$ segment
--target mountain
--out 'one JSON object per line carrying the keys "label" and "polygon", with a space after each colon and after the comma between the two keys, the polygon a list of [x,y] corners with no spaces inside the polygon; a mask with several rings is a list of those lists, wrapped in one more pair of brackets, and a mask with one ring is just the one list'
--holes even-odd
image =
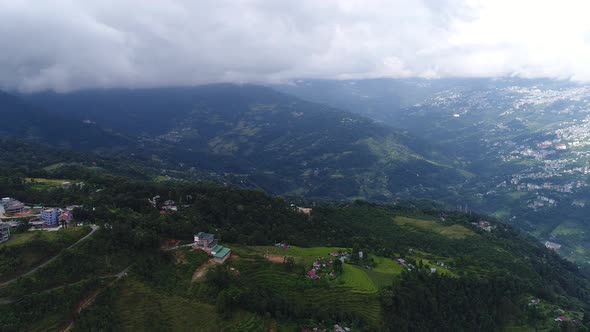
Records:
{"label": "mountain", "polygon": [[502,78],[498,79],[328,81],[303,81],[277,88],[307,99],[342,107],[360,114],[366,114],[411,135],[418,136],[436,146],[437,150],[455,161],[455,165],[469,172],[473,177],[456,189],[462,199],[461,207],[493,214],[532,233],[544,241],[552,241],[563,245],[560,253],[579,262],[590,261],[590,224],[587,217],[590,207],[588,181],[589,133],[590,86],[564,81],[535,79]]}
{"label": "mountain", "polygon": [[382,200],[390,200],[398,196],[419,196],[427,198],[438,198],[450,195],[447,188],[463,181],[466,176],[452,167],[444,157],[422,141],[400,133],[388,127],[363,117],[319,104],[307,102],[262,86],[221,84],[189,88],[146,89],[132,90],[96,90],[61,94],[47,93],[22,96],[28,101],[57,115],[91,122],[113,131],[135,136],[138,141],[152,149],[154,158],[166,164],[182,164],[181,168],[187,171],[252,187],[256,187],[274,193],[338,199],[363,198]]}
{"label": "mountain", "polygon": [[3,124],[0,128],[0,137],[22,138],[63,147],[81,150],[95,150],[109,146],[110,150],[126,143],[125,139],[120,136],[107,132],[93,124],[74,120],[67,117],[48,113],[40,108],[34,107],[17,97],[0,91],[0,116]]}

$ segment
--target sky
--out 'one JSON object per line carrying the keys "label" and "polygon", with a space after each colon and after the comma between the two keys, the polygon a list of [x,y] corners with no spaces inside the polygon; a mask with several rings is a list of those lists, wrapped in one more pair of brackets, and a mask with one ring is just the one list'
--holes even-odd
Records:
{"label": "sky", "polygon": [[517,76],[529,78],[546,77],[590,82],[590,0],[545,1],[541,0],[388,0],[210,0],[0,0],[0,89],[25,92],[45,90],[68,91],[87,88],[173,86],[225,82],[272,83],[311,78],[344,79],[420,77],[424,78]]}

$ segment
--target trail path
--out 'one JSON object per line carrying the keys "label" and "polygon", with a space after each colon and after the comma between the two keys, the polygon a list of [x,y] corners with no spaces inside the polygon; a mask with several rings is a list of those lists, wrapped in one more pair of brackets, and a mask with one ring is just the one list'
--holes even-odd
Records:
{"label": "trail path", "polygon": [[26,277],[33,274],[42,268],[50,264],[63,254],[65,250],[71,249],[80,243],[88,238],[100,228],[99,226],[93,225],[90,227],[92,228],[91,232],[86,235],[73,244],[66,248],[61,251],[60,253],[41,264],[32,269],[27,272],[7,281],[0,284],[0,288],[8,285],[18,280],[19,278]]}

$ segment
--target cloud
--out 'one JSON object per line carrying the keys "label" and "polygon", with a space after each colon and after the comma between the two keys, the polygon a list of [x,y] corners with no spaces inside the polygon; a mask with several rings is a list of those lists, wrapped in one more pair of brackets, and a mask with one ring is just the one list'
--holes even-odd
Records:
{"label": "cloud", "polygon": [[590,5],[586,0],[536,1],[406,0],[300,0],[296,1],[228,0],[203,1],[187,0],[68,0],[0,0],[0,89],[31,91],[50,89],[62,91],[93,87],[136,87],[197,84],[216,82],[274,82],[302,78],[339,78],[489,76],[518,75],[525,77],[554,77],[590,81],[590,21],[585,17]]}

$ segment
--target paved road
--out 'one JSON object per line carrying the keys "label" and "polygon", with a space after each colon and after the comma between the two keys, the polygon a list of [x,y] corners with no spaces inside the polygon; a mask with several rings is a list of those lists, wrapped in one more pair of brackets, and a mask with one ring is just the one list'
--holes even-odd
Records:
{"label": "paved road", "polygon": [[60,253],[38,266],[29,271],[3,283],[0,283],[0,287],[4,287],[16,281],[22,277],[26,277],[33,274],[42,268],[50,264],[58,258],[66,250],[72,248],[92,235],[96,231],[99,229],[99,226],[91,225],[92,231],[85,236],[80,239],[76,242],[60,252]]}

